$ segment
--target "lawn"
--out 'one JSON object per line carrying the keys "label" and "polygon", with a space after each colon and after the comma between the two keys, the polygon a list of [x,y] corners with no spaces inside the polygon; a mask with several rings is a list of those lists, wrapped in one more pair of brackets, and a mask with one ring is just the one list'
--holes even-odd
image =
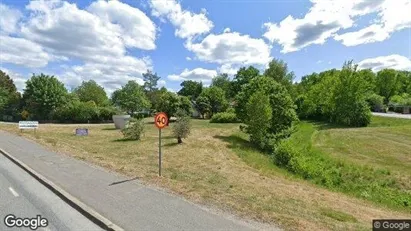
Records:
{"label": "lawn", "polygon": [[[163,187],[194,202],[225,210],[246,218],[279,225],[283,228],[290,230],[370,230],[371,220],[381,218],[408,218],[411,213],[405,210],[395,209],[344,193],[318,186],[274,165],[270,157],[262,154],[248,144],[247,138],[239,129],[239,124],[211,124],[205,120],[193,120],[192,135],[181,145],[177,145],[177,140],[171,136],[171,128],[165,128],[163,134],[163,177],[158,177],[158,131],[153,124],[146,123],[146,132],[141,141],[123,141],[121,132],[113,129],[114,125],[84,125],[90,129],[89,137],[77,137],[73,134],[76,126],[58,125],[41,125],[36,135],[31,132],[23,132],[23,136],[41,143],[53,150],[111,169],[131,177],[137,177],[147,184]],[[374,120],[370,128],[351,129],[329,128],[306,122],[301,124],[313,128],[312,134],[300,136],[301,132],[292,135],[297,139],[301,136],[301,145],[308,145],[325,153],[329,153],[330,158],[343,158],[356,164],[372,165],[378,167],[386,164],[396,178],[396,172],[404,170],[404,183],[410,175],[405,160],[409,160],[411,152],[401,152],[403,146],[397,143],[411,144],[411,121],[392,121],[388,118]],[[392,135],[380,136],[374,143],[386,148],[375,154],[366,147],[373,147],[368,136],[374,136],[375,132]],[[18,134],[17,125],[8,125],[0,124],[0,129]],[[397,162],[383,163],[391,159]],[[351,147],[352,139],[357,146]],[[356,147],[364,147],[359,151]]]}

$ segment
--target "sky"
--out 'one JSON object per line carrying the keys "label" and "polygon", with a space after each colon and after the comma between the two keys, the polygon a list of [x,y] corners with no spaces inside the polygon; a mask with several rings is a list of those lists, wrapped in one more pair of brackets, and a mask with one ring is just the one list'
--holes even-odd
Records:
{"label": "sky", "polygon": [[353,60],[362,69],[369,68],[376,72],[384,68],[411,70],[411,4],[411,0],[190,0],[111,0],[81,1],[67,0],[0,0],[0,68],[12,78],[20,91],[24,89],[25,81],[35,74],[43,73],[56,76],[70,90],[91,79],[102,85],[109,94],[132,79],[143,85],[142,74],[150,69],[161,77],[159,84],[176,93],[180,88],[180,83],[185,80],[201,81],[208,86],[214,77],[221,73],[227,73],[232,77],[240,67],[253,66],[263,71],[272,58],[283,59],[288,65],[289,70],[295,72],[297,82],[305,75],[333,68],[341,68],[345,60]]}

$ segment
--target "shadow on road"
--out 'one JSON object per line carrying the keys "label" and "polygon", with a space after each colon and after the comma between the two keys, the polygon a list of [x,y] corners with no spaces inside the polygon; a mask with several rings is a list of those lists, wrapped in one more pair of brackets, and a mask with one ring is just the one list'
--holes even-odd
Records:
{"label": "shadow on road", "polygon": [[133,178],[121,181],[111,183],[111,184],[108,185],[111,186],[127,182],[133,181],[138,179],[138,177],[135,177]]}

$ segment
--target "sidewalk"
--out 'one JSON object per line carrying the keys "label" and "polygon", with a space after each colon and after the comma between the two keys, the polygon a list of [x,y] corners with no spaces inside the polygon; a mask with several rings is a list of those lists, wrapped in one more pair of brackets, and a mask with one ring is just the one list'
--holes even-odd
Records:
{"label": "sidewalk", "polygon": [[32,141],[0,131],[0,148],[9,153],[81,201],[94,209],[102,215],[126,230],[251,230],[256,228],[250,224],[225,215],[215,213],[207,210],[178,197],[159,190],[142,185],[138,180],[125,181],[129,179],[120,175],[61,154],[51,152]]}

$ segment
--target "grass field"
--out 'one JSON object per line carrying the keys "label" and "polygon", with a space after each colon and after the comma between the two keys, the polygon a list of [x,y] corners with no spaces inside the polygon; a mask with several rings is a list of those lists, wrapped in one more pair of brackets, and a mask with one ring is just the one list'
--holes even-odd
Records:
{"label": "grass field", "polygon": [[[146,124],[146,132],[141,141],[124,141],[120,132],[107,125],[97,126],[89,126],[90,132],[89,137],[75,137],[74,132],[75,126],[53,125],[41,125],[37,135],[26,131],[23,136],[37,141],[56,151],[117,171],[131,177],[138,177],[145,183],[160,186],[195,202],[219,208],[243,217],[280,225],[283,228],[290,230],[370,230],[371,220],[381,218],[410,218],[411,211],[388,206],[360,198],[356,198],[354,194],[335,189],[329,190],[290,173],[285,169],[277,167],[269,156],[262,154],[250,146],[245,135],[239,131],[239,124],[211,124],[203,120],[194,120],[191,136],[180,146],[172,136],[170,127],[163,131],[163,177],[157,177],[158,133],[153,124]],[[334,159],[343,160],[358,166],[365,165],[377,168],[387,168],[390,172],[389,177],[403,183],[402,188],[409,191],[410,167],[411,121],[396,119],[374,117],[370,127],[354,129],[331,128],[322,124],[304,122],[299,125],[300,129],[292,136],[297,145],[306,145]],[[18,133],[16,126],[0,124],[0,129],[14,133]]]}

